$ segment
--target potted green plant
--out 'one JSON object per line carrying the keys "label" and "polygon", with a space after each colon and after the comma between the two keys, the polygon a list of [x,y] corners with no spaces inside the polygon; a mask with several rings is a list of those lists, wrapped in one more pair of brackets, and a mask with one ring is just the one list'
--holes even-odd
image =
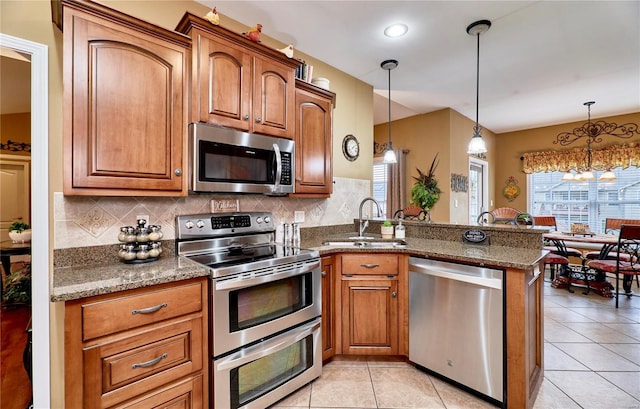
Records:
{"label": "potted green plant", "polygon": [[29,224],[19,221],[14,221],[10,226],[8,230],[9,236],[14,243],[20,243],[29,242],[31,239],[31,227]]}
{"label": "potted green plant", "polygon": [[393,236],[394,229],[392,224],[390,220],[385,220],[382,225],[381,228],[381,235],[383,239],[391,239]]}
{"label": "potted green plant", "polygon": [[423,173],[419,168],[416,168],[418,172],[418,177],[412,177],[415,181],[411,191],[411,202],[415,205],[419,206],[428,213],[438,200],[439,200],[441,191],[438,186],[438,182],[435,176],[435,170],[439,162],[437,160],[438,154],[436,154],[427,173]]}

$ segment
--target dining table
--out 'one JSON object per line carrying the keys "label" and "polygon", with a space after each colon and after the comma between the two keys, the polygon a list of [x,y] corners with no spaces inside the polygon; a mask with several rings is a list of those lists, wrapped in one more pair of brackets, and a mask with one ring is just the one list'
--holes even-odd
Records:
{"label": "dining table", "polygon": [[[570,290],[571,285],[576,285],[586,287],[585,295],[591,290],[604,297],[611,298],[615,295],[613,286],[609,281],[603,272],[592,269],[590,269],[586,263],[588,259],[582,258],[581,264],[570,264],[560,271],[556,276],[551,285],[555,288],[566,288]],[[594,245],[600,245],[600,249],[598,259],[605,259],[610,251],[616,247],[618,243],[618,235],[593,233],[555,232],[543,233],[543,239],[552,243],[557,249],[556,253],[568,257],[566,253],[567,243],[580,243]]]}

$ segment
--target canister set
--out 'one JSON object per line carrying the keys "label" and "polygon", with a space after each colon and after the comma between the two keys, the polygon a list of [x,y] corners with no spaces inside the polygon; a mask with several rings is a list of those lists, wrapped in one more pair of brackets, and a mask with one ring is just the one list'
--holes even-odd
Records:
{"label": "canister set", "polygon": [[118,235],[118,240],[122,243],[118,252],[119,258],[126,263],[138,263],[149,262],[157,260],[162,252],[161,241],[163,234],[160,226],[156,225],[151,225],[147,226],[147,221],[143,219],[139,219],[136,226],[122,226]]}

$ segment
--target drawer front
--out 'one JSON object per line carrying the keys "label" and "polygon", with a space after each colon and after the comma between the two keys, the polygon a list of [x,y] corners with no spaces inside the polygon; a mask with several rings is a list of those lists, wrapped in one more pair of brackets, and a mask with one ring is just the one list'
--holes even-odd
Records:
{"label": "drawer front", "polygon": [[165,409],[169,408],[174,409],[200,409],[206,407],[203,401],[203,377],[202,375],[174,384],[168,386],[155,393],[130,401],[125,404],[116,406],[111,409]]}
{"label": "drawer front", "polygon": [[203,369],[202,345],[203,323],[202,318],[192,318],[184,321],[173,321],[169,324],[160,324],[124,339],[88,348],[83,351],[85,368],[84,373],[85,407],[108,407],[139,395],[144,392],[178,380]]}
{"label": "drawer front", "polygon": [[379,254],[364,253],[360,254],[350,254],[342,256],[342,274],[346,275],[353,274],[376,275],[394,275],[398,274],[398,256],[390,254]]}
{"label": "drawer front", "polygon": [[201,282],[155,290],[148,290],[143,293],[111,298],[82,305],[82,318],[83,340],[85,341],[102,336],[180,316],[202,310],[202,294],[204,290],[202,282]]}

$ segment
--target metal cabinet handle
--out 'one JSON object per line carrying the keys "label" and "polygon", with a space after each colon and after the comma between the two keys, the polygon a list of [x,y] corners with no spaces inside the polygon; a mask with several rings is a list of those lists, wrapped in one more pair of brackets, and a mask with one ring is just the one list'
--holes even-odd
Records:
{"label": "metal cabinet handle", "polygon": [[147,314],[155,312],[161,309],[162,308],[166,308],[168,304],[164,303],[159,305],[152,307],[136,310],[132,310],[132,315],[141,314]]}
{"label": "metal cabinet handle", "polygon": [[249,120],[249,115],[245,115],[244,118],[244,120]]}
{"label": "metal cabinet handle", "polygon": [[397,292],[395,291],[394,290],[391,294],[391,295],[393,298],[397,297]]}
{"label": "metal cabinet handle", "polygon": [[160,356],[149,361],[141,363],[134,364],[132,365],[132,369],[149,367],[154,365],[161,361],[163,359],[167,358],[169,354],[165,353]]}
{"label": "metal cabinet handle", "polygon": [[176,176],[181,176],[182,174],[182,170],[178,168],[177,170],[176,168],[174,172]]}
{"label": "metal cabinet handle", "polygon": [[327,274],[325,271],[322,271],[321,274],[321,276],[325,277]]}
{"label": "metal cabinet handle", "polygon": [[360,264],[361,268],[362,267],[371,269],[376,268],[381,266],[378,264]]}
{"label": "metal cabinet handle", "polygon": [[256,119],[256,123],[260,123],[262,122],[262,118],[261,117],[257,117]]}

